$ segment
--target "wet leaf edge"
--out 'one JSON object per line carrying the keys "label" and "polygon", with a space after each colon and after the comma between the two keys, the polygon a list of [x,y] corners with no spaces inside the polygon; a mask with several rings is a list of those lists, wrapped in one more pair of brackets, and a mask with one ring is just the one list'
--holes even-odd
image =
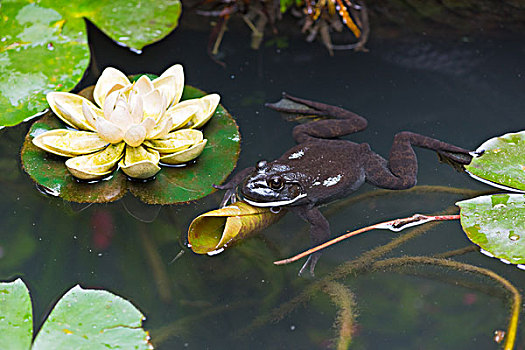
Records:
{"label": "wet leaf edge", "polygon": [[[512,259],[505,253],[501,254],[495,253],[492,249],[485,246],[476,239],[476,236],[468,231],[465,215],[465,211],[468,210],[474,213],[475,209],[470,208],[476,206],[476,203],[473,201],[479,201],[485,198],[483,197],[490,198],[492,202],[492,197],[497,196],[505,195],[512,196],[525,196],[525,195],[514,193],[499,193],[501,194],[488,195],[476,197],[456,202],[455,205],[460,208],[460,223],[462,230],[467,237],[472,243],[476,245],[481,249],[491,254],[493,258],[499,259],[503,259],[511,265],[514,265],[519,267],[525,265],[525,254],[521,261],[513,262]],[[487,236],[484,234],[480,233],[480,235]],[[479,203],[482,205],[484,203]]]}

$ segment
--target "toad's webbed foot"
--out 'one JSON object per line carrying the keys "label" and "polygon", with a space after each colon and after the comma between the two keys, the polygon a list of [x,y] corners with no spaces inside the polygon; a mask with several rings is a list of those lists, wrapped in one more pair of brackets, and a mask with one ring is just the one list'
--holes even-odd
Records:
{"label": "toad's webbed foot", "polygon": [[366,119],[348,110],[335,106],[291,96],[287,94],[283,94],[283,98],[276,103],[267,103],[266,106],[277,111],[290,114],[309,115],[328,117],[333,119],[318,120],[296,126],[293,130],[293,136],[297,143],[302,143],[314,139],[327,139],[334,138],[358,132],[366,128],[367,124]]}
{"label": "toad's webbed foot", "polygon": [[471,152],[467,153],[462,153],[443,151],[437,151],[438,157],[441,162],[449,165],[459,172],[464,172],[465,170],[464,165],[469,165],[472,160],[472,156]]}
{"label": "toad's webbed foot", "polygon": [[293,114],[312,115],[342,119],[346,119],[354,115],[349,111],[339,107],[292,96],[286,93],[283,93],[283,98],[279,101],[275,103],[266,103],[265,106],[274,110],[285,113]]}
{"label": "toad's webbed foot", "polygon": [[309,272],[311,277],[315,277],[315,272],[314,272],[317,262],[321,256],[321,252],[317,252],[308,256],[307,260],[303,265],[299,271],[297,276],[303,276],[305,271]]}
{"label": "toad's webbed foot", "polygon": [[[310,224],[310,233],[312,244],[317,245],[326,241],[327,241],[330,235],[330,230],[329,223],[317,207],[310,208],[306,206],[298,206],[289,208],[305,221]],[[298,274],[301,275],[308,270],[311,276],[314,276],[315,267],[321,255],[321,252],[317,252],[310,255],[305,263],[300,270]]]}

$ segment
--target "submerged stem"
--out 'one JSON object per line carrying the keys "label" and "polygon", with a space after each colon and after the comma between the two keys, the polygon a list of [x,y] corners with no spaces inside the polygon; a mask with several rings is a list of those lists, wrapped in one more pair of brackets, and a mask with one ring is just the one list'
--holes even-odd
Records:
{"label": "submerged stem", "polygon": [[494,193],[494,191],[482,191],[469,189],[444,186],[439,186],[426,185],[422,186],[417,186],[403,191],[396,190],[378,189],[361,194],[349,197],[349,198],[339,201],[323,212],[328,216],[332,214],[343,207],[366,200],[386,196],[404,194],[416,194],[433,193],[454,194],[469,197],[481,195],[489,193]]}
{"label": "submerged stem", "polygon": [[356,304],[354,294],[342,284],[334,281],[327,283],[323,289],[329,296],[338,309],[335,325],[338,330],[338,336],[336,350],[346,350],[350,346],[354,330],[356,314],[355,311]]}
{"label": "submerged stem", "polygon": [[170,279],[166,270],[166,265],[163,261],[158,250],[149,234],[146,230],[145,226],[141,224],[140,235],[142,245],[145,251],[148,263],[153,272],[153,276],[155,281],[160,298],[164,303],[168,303],[172,301],[172,294],[170,284]]}
{"label": "submerged stem", "polygon": [[[305,303],[329,282],[338,280],[369,266],[378,259],[404,243],[421,235],[442,222],[436,221],[423,226],[417,227],[411,230],[405,234],[394,239],[388,243],[366,252],[354,260],[344,263],[339,266],[331,273],[325,277],[313,283],[295,297],[274,309],[269,313],[259,316],[249,325],[240,331],[241,334],[245,334],[261,326],[270,321],[277,322],[285,317],[300,305]],[[457,210],[456,206],[451,206],[441,213],[437,213],[442,215],[451,214]]]}
{"label": "submerged stem", "polygon": [[504,348],[506,350],[513,350],[516,338],[522,297],[517,288],[506,279],[492,271],[487,269],[464,263],[441,258],[413,256],[415,257],[403,257],[387,259],[373,263],[370,270],[374,271],[407,265],[430,265],[448,267],[462,272],[466,272],[480,274],[488,277],[499,283],[502,287],[506,289],[512,297],[512,301],[511,314],[506,333]]}
{"label": "submerged stem", "polygon": [[468,245],[466,247],[441,253],[433,255],[434,258],[449,258],[455,256],[462,255],[471,252],[479,251],[479,247],[475,245]]}

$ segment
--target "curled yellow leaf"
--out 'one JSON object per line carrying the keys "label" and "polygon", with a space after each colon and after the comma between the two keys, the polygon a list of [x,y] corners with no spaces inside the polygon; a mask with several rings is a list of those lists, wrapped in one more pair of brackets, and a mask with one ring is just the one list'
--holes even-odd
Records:
{"label": "curled yellow leaf", "polygon": [[282,210],[278,213],[274,213],[268,208],[255,207],[243,202],[236,202],[225,207],[202,214],[193,220],[188,231],[188,240],[193,252],[200,254],[219,252],[236,241],[240,240],[251,234],[267,227],[281,218],[286,211]]}

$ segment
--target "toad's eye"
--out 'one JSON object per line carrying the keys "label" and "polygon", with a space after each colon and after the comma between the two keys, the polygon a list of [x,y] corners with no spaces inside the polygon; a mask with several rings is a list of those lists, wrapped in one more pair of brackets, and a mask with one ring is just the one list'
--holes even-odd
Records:
{"label": "toad's eye", "polygon": [[283,186],[283,180],[281,177],[275,176],[271,178],[270,179],[268,182],[269,186],[271,189],[278,190],[282,188]]}

